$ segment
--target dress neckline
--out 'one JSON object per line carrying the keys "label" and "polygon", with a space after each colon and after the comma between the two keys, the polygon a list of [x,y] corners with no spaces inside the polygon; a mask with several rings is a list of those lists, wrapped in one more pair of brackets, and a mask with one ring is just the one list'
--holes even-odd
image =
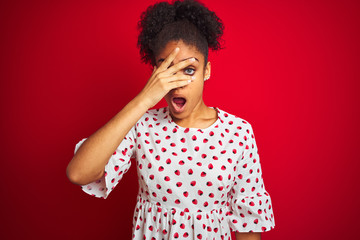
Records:
{"label": "dress neckline", "polygon": [[173,119],[170,114],[169,107],[168,105],[166,108],[166,116],[168,119],[169,123],[173,125],[178,129],[186,131],[197,131],[202,132],[213,129],[214,128],[218,128],[221,121],[221,119],[220,115],[221,111],[219,108],[215,107],[210,107],[217,111],[217,120],[211,125],[205,128],[197,128],[187,127],[183,127],[177,124]]}

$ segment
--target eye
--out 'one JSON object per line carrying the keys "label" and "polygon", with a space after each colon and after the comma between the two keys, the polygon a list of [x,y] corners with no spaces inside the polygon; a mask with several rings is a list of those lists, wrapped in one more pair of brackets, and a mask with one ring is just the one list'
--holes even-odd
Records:
{"label": "eye", "polygon": [[195,73],[195,69],[191,68],[188,68],[184,70],[185,74],[192,75]]}

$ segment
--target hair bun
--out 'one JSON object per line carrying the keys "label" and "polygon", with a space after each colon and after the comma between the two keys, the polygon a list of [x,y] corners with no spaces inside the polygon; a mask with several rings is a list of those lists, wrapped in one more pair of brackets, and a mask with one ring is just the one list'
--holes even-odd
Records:
{"label": "hair bun", "polygon": [[165,2],[160,2],[148,7],[145,12],[142,13],[140,21],[138,23],[138,28],[140,32],[138,39],[138,48],[139,46],[142,60],[147,63],[152,61],[153,54],[152,50],[152,46],[157,43],[155,41],[157,35],[162,31],[166,25],[180,21],[186,20],[195,26],[207,42],[208,49],[216,50],[221,49],[221,37],[223,33],[224,26],[220,18],[217,17],[215,13],[211,11],[198,1],[194,0],[178,0],[171,3]]}
{"label": "hair bun", "polygon": [[209,48],[213,50],[221,49],[220,39],[223,33],[224,26],[221,20],[214,12],[207,9],[204,5],[199,2],[190,0],[186,0],[182,1],[174,1],[175,13],[175,17],[174,21],[186,19],[197,27],[206,39],[208,43]]}

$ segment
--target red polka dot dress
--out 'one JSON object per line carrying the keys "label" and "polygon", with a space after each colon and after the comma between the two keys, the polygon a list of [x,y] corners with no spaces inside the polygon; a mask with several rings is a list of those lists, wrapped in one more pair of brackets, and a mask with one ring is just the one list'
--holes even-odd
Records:
{"label": "red polka dot dress", "polygon": [[[231,239],[231,230],[241,232],[262,232],[274,229],[275,223],[270,195],[265,189],[257,147],[251,125],[246,121],[217,108],[218,120],[206,129],[186,128],[177,125],[171,118],[168,107],[147,111],[132,128],[113,154],[105,168],[105,176],[97,181],[81,187],[87,193],[100,198],[106,198],[119,182],[128,170],[131,164],[130,158],[135,158],[138,173],[139,189],[133,220],[133,239]],[[76,145],[76,151],[85,139]]]}

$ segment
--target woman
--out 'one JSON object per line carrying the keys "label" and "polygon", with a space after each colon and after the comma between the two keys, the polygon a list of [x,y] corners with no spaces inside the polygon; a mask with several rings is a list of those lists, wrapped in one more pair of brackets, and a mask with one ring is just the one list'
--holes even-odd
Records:
{"label": "woman", "polygon": [[[140,93],[106,124],[87,139],[84,139],[77,144],[74,156],[67,168],[67,174],[71,182],[81,185],[84,191],[97,197],[106,198],[130,167],[131,163],[130,159],[135,157],[139,180],[139,192],[133,220],[133,239],[231,239],[231,230],[236,231],[236,239],[260,239],[260,232],[271,230],[275,225],[270,196],[265,190],[257,148],[252,127],[248,122],[219,108],[206,106],[202,98],[204,81],[210,78],[211,65],[208,59],[208,48],[215,50],[220,49],[219,39],[223,32],[223,26],[219,18],[199,2],[190,1],[176,1],[172,4],[162,2],[149,7],[142,15],[139,24],[140,32],[138,43],[143,61],[152,64],[154,70],[147,83]],[[148,110],[164,97],[168,107]]]}

